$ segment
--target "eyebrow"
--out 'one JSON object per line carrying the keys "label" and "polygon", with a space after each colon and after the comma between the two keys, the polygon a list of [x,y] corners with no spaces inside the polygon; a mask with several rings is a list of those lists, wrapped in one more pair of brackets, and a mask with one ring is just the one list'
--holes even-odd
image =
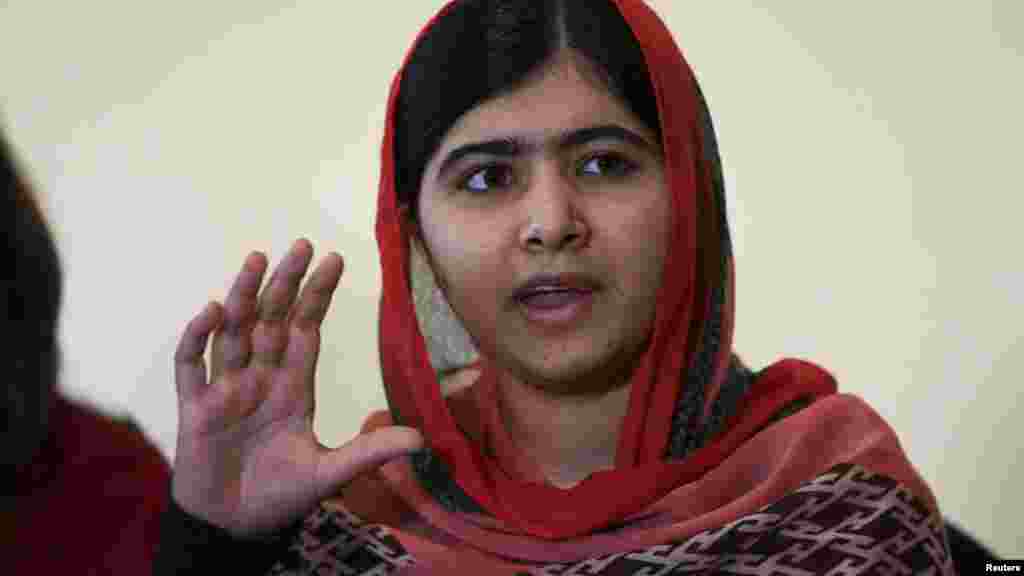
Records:
{"label": "eyebrow", "polygon": [[[563,133],[553,138],[556,149],[563,150],[579,147],[596,140],[615,140],[627,143],[659,156],[661,155],[660,148],[635,132],[616,124],[608,124],[584,128]],[[545,144],[550,145],[550,141],[539,145],[521,138],[509,137],[470,143],[456,147],[447,154],[440,166],[437,174],[440,179],[455,165],[466,156],[479,155],[507,157],[515,157],[544,146]]]}

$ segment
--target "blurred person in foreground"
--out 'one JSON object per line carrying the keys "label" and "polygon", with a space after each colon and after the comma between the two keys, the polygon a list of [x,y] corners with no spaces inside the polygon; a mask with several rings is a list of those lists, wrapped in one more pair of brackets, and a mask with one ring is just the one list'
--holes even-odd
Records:
{"label": "blurred person in foreground", "polygon": [[0,432],[0,496],[3,500],[3,513],[0,517],[0,572],[7,574],[150,574],[160,517],[167,501],[168,463],[134,423],[107,416],[91,407],[67,398],[60,390],[61,359],[58,332],[62,295],[62,271],[56,244],[11,146],[0,132],[0,181],[3,187],[3,250],[2,287],[5,311],[2,323],[4,348],[2,392],[4,427]]}

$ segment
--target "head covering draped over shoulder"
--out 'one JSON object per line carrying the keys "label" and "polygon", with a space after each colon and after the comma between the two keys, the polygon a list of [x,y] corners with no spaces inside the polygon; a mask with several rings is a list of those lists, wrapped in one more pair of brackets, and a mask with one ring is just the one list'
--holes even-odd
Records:
{"label": "head covering draped over shoulder", "polygon": [[[572,488],[560,488],[520,475],[494,452],[514,450],[494,414],[494,377],[445,300],[413,238],[412,224],[404,215],[395,182],[395,115],[402,70],[391,86],[382,150],[376,233],[380,251],[383,287],[379,315],[380,357],[389,413],[371,418],[364,430],[391,423],[415,427],[424,433],[429,449],[412,459],[387,464],[375,477],[376,487],[359,486],[344,501],[374,516],[365,495],[385,490],[403,513],[368,519],[393,526],[404,545],[422,555],[449,558],[471,548],[474,556],[529,562],[563,562],[689,538],[705,530],[718,529],[783,500],[790,493],[817,482],[857,481],[878,486],[888,482],[913,502],[930,531],[941,525],[932,493],[906,459],[890,427],[859,399],[837,393],[835,380],[823,369],[802,360],[786,359],[753,373],[732,354],[734,275],[721,166],[711,118],[697,81],[666,26],[642,0],[614,0],[614,4],[640,44],[656,98],[665,162],[665,181],[672,198],[673,222],[652,337],[631,383],[628,411],[621,428],[615,469],[597,472]],[[474,364],[483,371],[463,401],[446,399],[438,376]],[[415,43],[457,3],[450,1],[422,30]],[[485,449],[481,436],[498,445]],[[409,521],[420,528],[404,531]]]}

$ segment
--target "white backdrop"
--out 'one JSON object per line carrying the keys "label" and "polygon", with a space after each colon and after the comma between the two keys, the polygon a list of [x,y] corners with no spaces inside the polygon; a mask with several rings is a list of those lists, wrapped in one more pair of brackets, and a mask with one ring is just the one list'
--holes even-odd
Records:
{"label": "white backdrop", "polygon": [[[701,78],[719,129],[731,205],[738,275],[736,349],[757,367],[785,354],[812,359],[835,371],[843,390],[862,395],[890,421],[946,511],[1004,555],[1024,555],[1020,487],[1024,482],[1021,374],[1024,363],[1024,269],[1019,215],[1024,211],[1020,137],[1024,132],[1024,4],[1015,0],[818,2],[731,0],[698,3],[654,1]],[[337,445],[355,432],[367,411],[384,406],[377,363],[375,322],[380,271],[372,232],[382,119],[389,82],[415,33],[440,5],[439,1],[357,3],[250,0],[164,2],[7,0],[0,5],[0,115],[45,199],[68,274],[62,334],[66,358],[62,385],[71,394],[137,420],[166,454],[173,457],[176,416],[172,377],[173,348],[184,323],[210,299],[223,297],[247,250],[267,250],[273,263],[299,235],[312,239],[320,255],[337,249],[348,265],[326,327],[319,373],[317,430],[326,444]]]}

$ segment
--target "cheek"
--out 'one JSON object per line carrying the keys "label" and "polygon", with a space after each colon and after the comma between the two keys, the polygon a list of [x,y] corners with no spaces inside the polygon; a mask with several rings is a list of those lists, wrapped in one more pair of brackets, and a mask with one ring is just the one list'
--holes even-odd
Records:
{"label": "cheek", "polygon": [[670,228],[673,220],[671,200],[663,196],[659,188],[648,193],[646,201],[626,203],[608,207],[605,212],[608,216],[603,227],[612,240],[619,279],[630,292],[640,298],[652,297],[660,285],[666,253],[670,239]]}
{"label": "cheek", "polygon": [[493,271],[500,268],[501,245],[495,228],[465,219],[460,222],[452,218],[447,218],[446,225],[435,227],[427,232],[428,245],[436,263],[440,267],[449,288],[461,291],[461,287],[494,281]]}
{"label": "cheek", "polygon": [[655,275],[657,279],[656,290],[660,285],[660,280],[663,274],[667,251],[669,250],[672,223],[674,222],[674,212],[670,201],[659,201],[651,211],[644,216],[646,235],[645,241],[650,248],[651,256],[649,262],[652,267],[651,273]]}
{"label": "cheek", "polygon": [[445,219],[446,226],[424,227],[427,244],[432,256],[448,301],[473,336],[479,340],[489,332],[495,332],[498,313],[503,297],[507,294],[515,279],[510,276],[512,270],[507,261],[503,228],[495,223],[482,222],[478,219],[449,217]]}
{"label": "cheek", "polygon": [[618,293],[619,307],[615,313],[620,329],[624,331],[621,336],[631,341],[643,338],[653,326],[656,314],[658,293],[664,278],[663,272],[669,240],[669,230],[671,223],[670,205],[654,195],[646,202],[620,206],[608,214],[614,214],[614,218],[606,221],[605,230],[609,237],[608,253],[612,255],[609,263],[614,267],[611,271]]}

